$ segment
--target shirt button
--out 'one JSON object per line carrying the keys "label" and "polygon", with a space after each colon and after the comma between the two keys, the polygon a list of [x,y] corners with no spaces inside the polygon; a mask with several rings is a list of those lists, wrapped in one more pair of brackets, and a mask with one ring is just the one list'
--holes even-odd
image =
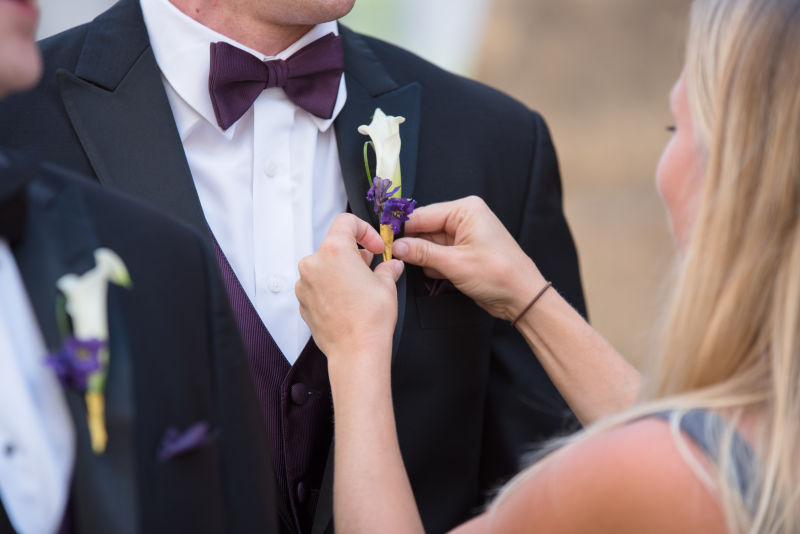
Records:
{"label": "shirt button", "polygon": [[267,177],[274,177],[278,172],[279,168],[277,163],[273,161],[270,161],[265,164],[264,172]]}
{"label": "shirt button", "polygon": [[267,286],[269,290],[273,293],[280,293],[284,288],[284,282],[280,277],[274,276],[269,278]]}
{"label": "shirt button", "polygon": [[12,442],[8,442],[3,445],[3,446],[2,450],[4,455],[9,458],[13,456],[15,454],[16,450],[15,446]]}
{"label": "shirt button", "polygon": [[301,383],[295,383],[291,388],[291,398],[294,403],[298,405],[303,405],[308,399],[310,393],[306,385]]}
{"label": "shirt button", "polygon": [[297,497],[300,504],[304,504],[308,499],[309,493],[307,486],[303,482],[299,482],[296,489]]}

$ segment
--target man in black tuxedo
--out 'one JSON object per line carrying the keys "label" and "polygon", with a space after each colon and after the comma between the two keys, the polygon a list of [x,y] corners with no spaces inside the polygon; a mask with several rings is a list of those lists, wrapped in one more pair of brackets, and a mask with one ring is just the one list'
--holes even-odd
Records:
{"label": "man in black tuxedo", "polygon": [[[175,215],[205,234],[214,248],[251,362],[275,457],[274,464],[281,494],[281,521],[286,531],[321,532],[331,529],[332,467],[329,389],[323,359],[311,340],[304,348],[283,343],[260,300],[279,294],[286,285],[271,277],[260,291],[259,249],[276,228],[297,230],[292,220],[259,221],[260,210],[271,213],[270,196],[256,198],[258,188],[267,187],[282,168],[257,158],[265,143],[253,142],[236,158],[224,156],[241,137],[259,139],[259,128],[275,127],[276,116],[259,109],[285,110],[285,95],[270,84],[249,110],[226,121],[225,106],[196,91],[214,83],[214,67],[208,67],[208,40],[226,41],[264,60],[290,49],[351,8],[353,0],[267,1],[144,0],[122,0],[92,22],[41,42],[46,72],[38,89],[0,105],[0,143],[36,147],[43,156]],[[365,197],[367,187],[359,125],[368,123],[376,108],[407,119],[401,128],[403,195],[425,204],[476,194],[482,197],[567,300],[585,314],[575,249],[562,212],[559,170],[549,133],[541,117],[505,95],[477,83],[449,74],[401,49],[339,26],[345,74],[335,101],[314,118],[297,106],[292,127],[313,122],[319,129],[312,143],[329,143],[328,166],[303,178],[330,187],[337,207],[376,223]],[[394,341],[394,399],[400,445],[427,531],[440,532],[463,521],[483,503],[488,492],[516,470],[520,456],[535,444],[574,426],[574,418],[519,334],[506,324],[492,319],[450,286],[428,279],[421,270],[410,267],[398,283],[399,318]],[[174,70],[194,68],[195,54],[182,54],[180,43],[163,28],[166,19],[175,20],[174,34],[207,39],[199,49],[206,79],[192,71],[183,80]],[[241,182],[253,189],[222,210],[218,202]],[[241,159],[267,174],[235,170]],[[279,258],[290,253],[278,246],[265,254]],[[282,133],[273,131],[265,138],[280,146]],[[244,234],[252,247],[237,248],[236,240]],[[232,224],[251,211],[255,214],[244,224]]]}
{"label": "man in black tuxedo", "polygon": [[[63,341],[56,319],[57,279],[68,273],[81,274],[95,266],[94,251],[101,247],[112,249],[125,261],[133,283],[132,290],[110,286],[108,301],[110,370],[105,390],[108,443],[103,454],[92,453],[82,395],[66,386],[64,392],[74,428],[75,453],[66,531],[78,533],[275,532],[277,526],[272,473],[255,393],[241,343],[215,265],[201,238],[189,229],[147,207],[49,165],[39,165],[18,154],[0,150],[0,244],[7,236],[48,353],[59,349]],[[5,461],[13,464],[26,447],[14,442],[15,434],[3,431]],[[0,505],[0,534],[14,532]],[[158,452],[169,441],[178,445],[165,455]],[[0,266],[0,275],[12,268],[6,263]],[[44,354],[29,354],[40,359],[44,368]],[[43,510],[28,509],[28,513],[41,514]],[[13,482],[0,479],[0,487]],[[200,433],[191,438],[192,426]]]}
{"label": "man in black tuxedo", "polygon": [[[202,238],[186,226],[141,204],[50,164],[42,164],[20,151],[0,149],[0,534],[47,532],[95,533],[276,532],[277,522],[272,472],[253,383],[237,331],[214,260]],[[86,406],[78,384],[61,385],[45,358],[65,346],[69,328],[57,319],[58,280],[68,274],[82,275],[96,266],[96,250],[111,249],[126,265],[133,284],[132,288],[108,287],[107,304],[109,369],[104,389],[106,445],[95,451],[90,441]],[[0,96],[32,86],[39,78],[42,64],[34,41],[36,11],[28,2],[0,2]]]}

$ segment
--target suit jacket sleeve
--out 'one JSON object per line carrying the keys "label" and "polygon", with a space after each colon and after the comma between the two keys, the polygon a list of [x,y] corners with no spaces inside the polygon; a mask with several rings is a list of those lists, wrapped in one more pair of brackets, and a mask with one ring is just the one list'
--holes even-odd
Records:
{"label": "suit jacket sleeve", "polygon": [[204,269],[209,287],[211,323],[210,342],[214,356],[214,365],[217,393],[217,416],[222,434],[221,463],[228,528],[231,533],[256,532],[277,532],[276,488],[268,442],[254,386],[239,333],[229,306],[223,285],[210,252],[203,246],[205,262]]}
{"label": "suit jacket sleeve", "polygon": [[[508,474],[517,472],[521,466],[521,459],[543,441],[579,428],[579,424],[518,332],[505,321],[497,321],[493,330],[492,351],[487,392],[481,471],[481,486],[487,491],[504,482]],[[535,141],[532,151],[528,189],[517,239],[524,250],[535,262],[545,277],[585,317],[586,311],[581,286],[577,254],[562,209],[562,193],[557,158],[546,124],[538,114],[532,112],[532,125]],[[531,288],[532,293],[539,288]]]}

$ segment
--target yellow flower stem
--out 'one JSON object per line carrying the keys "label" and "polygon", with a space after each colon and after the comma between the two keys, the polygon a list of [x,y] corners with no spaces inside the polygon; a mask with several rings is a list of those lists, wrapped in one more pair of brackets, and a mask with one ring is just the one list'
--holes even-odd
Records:
{"label": "yellow flower stem", "polygon": [[392,259],[392,249],[394,238],[394,233],[390,225],[385,225],[381,224],[380,227],[380,234],[385,244],[385,248],[382,257],[384,262]]}
{"label": "yellow flower stem", "polygon": [[107,442],[107,433],[105,423],[105,402],[104,395],[100,392],[94,391],[90,391],[85,394],[85,399],[87,410],[87,420],[92,449],[95,454],[102,454],[105,450]]}

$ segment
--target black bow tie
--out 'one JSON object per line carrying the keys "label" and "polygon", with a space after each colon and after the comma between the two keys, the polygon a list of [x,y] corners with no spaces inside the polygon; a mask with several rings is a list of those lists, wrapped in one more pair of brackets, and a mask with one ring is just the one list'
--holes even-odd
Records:
{"label": "black bow tie", "polygon": [[17,153],[0,151],[0,238],[4,238],[13,244],[21,237],[25,226],[27,211],[27,185],[35,172],[35,166],[29,158]]}

